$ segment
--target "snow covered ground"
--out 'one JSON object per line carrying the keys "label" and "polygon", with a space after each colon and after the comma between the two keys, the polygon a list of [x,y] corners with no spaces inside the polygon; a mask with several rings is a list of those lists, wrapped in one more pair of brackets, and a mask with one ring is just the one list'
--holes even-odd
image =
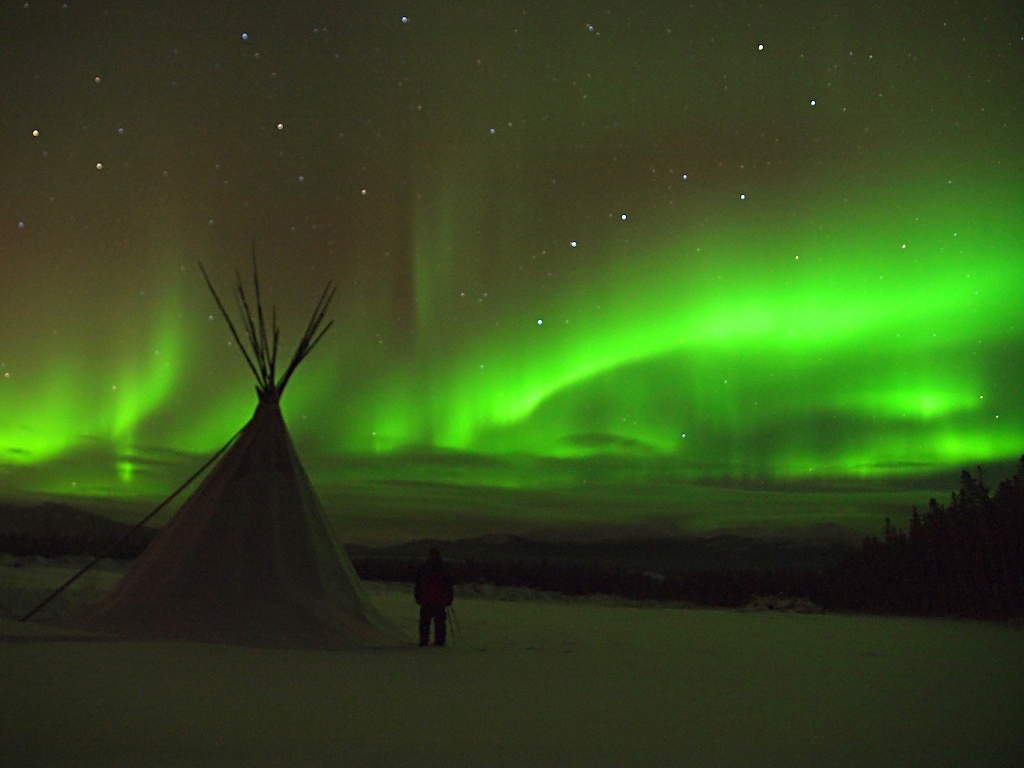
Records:
{"label": "snow covered ground", "polygon": [[[1000,625],[957,621],[630,606],[607,600],[561,600],[534,593],[463,589],[456,602],[458,626],[448,648],[323,652],[272,650],[158,641],[140,642],[86,638],[40,622],[21,623],[11,618],[71,571],[42,564],[13,568],[0,563],[0,568],[0,764],[7,766],[859,766],[1017,766],[1024,755],[1024,633]],[[414,636],[416,616],[408,585],[368,584],[379,607]],[[100,570],[63,601],[76,601],[109,584],[117,572]]]}

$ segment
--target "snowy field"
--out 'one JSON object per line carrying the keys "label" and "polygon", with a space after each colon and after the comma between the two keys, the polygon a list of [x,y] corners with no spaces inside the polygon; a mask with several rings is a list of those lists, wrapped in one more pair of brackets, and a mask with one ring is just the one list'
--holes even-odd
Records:
{"label": "snowy field", "polygon": [[[534,593],[462,589],[456,600],[458,626],[449,647],[376,651],[306,652],[167,642],[129,642],[68,633],[43,622],[20,623],[12,618],[72,570],[39,563],[13,568],[9,559],[0,571],[0,766],[667,766],[1019,766],[1024,755],[1024,633],[998,624],[917,619],[765,613],[626,605],[607,600],[562,600]],[[408,585],[368,584],[378,606],[413,637],[417,618]],[[61,601],[73,603],[109,585],[117,573],[100,570]]]}

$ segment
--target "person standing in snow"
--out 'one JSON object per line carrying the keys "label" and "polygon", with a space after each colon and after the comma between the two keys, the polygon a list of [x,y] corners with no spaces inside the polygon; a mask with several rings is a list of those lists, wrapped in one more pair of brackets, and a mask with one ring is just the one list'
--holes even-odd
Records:
{"label": "person standing in snow", "polygon": [[438,549],[434,546],[430,551],[428,559],[422,564],[417,573],[414,593],[415,599],[420,608],[419,627],[420,646],[429,645],[431,622],[434,626],[434,645],[444,646],[446,641],[446,611],[453,601],[453,581]]}

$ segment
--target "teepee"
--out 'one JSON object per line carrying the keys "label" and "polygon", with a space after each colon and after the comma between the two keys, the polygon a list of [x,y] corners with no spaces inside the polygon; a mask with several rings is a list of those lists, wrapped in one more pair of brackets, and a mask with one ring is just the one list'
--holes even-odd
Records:
{"label": "teepee", "polygon": [[274,311],[268,332],[254,261],[252,304],[239,276],[236,290],[243,334],[237,328],[201,265],[203,276],[256,381],[258,403],[252,417],[197,488],[104,599],[80,617],[78,626],[133,637],[171,638],[260,646],[321,648],[402,644],[407,639],[373,607],[343,547],[335,538],[286,428],[278,402],[293,373],[332,325],[323,321],[335,291],[328,283],[282,376],[276,375],[279,332]]}

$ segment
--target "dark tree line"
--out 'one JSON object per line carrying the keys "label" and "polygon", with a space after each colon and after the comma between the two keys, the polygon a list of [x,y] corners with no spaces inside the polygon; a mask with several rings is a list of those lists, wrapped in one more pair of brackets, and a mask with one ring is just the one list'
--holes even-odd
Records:
{"label": "dark tree line", "polygon": [[1015,475],[1001,482],[994,493],[986,486],[981,468],[973,475],[965,470],[961,475],[960,486],[947,505],[932,499],[925,513],[914,508],[906,531],[887,520],[883,537],[866,538],[858,561],[849,565],[846,577],[855,591],[847,597],[866,609],[929,615],[949,615],[1001,618],[1024,615],[1024,456]]}

